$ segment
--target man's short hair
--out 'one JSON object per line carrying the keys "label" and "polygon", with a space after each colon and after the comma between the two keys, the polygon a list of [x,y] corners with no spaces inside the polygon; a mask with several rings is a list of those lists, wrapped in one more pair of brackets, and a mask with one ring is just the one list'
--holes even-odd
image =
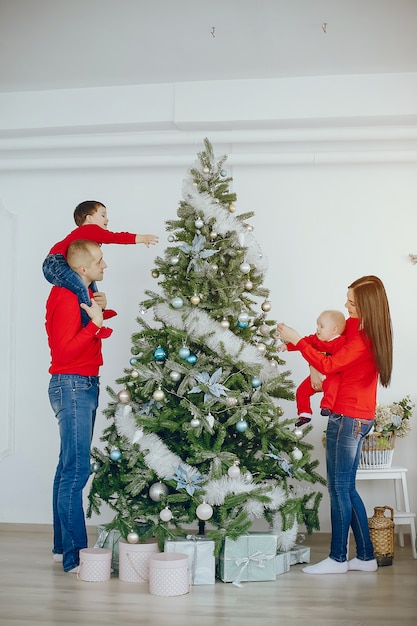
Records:
{"label": "man's short hair", "polygon": [[75,272],[82,266],[89,266],[94,259],[94,250],[99,247],[98,243],[88,240],[77,240],[72,242],[68,248],[67,255],[67,263]]}

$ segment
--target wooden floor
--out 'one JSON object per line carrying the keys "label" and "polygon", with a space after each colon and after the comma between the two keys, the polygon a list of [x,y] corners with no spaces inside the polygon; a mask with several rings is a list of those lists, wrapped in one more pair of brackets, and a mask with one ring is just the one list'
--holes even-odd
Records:
{"label": "wooden floor", "polygon": [[[413,560],[408,537],[404,548],[396,547],[392,566],[383,567],[374,573],[351,572],[341,575],[308,576],[301,572],[303,565],[293,565],[289,573],[278,576],[276,581],[244,583],[241,588],[217,580],[216,585],[194,586],[189,594],[173,597],[154,596],[149,593],[147,583],[135,584],[123,582],[116,577],[105,583],[82,582],[75,575],[63,573],[61,564],[53,563],[51,555],[51,530],[47,527],[1,525],[0,531],[0,626],[63,626],[76,624],[80,626],[112,625],[199,626],[233,625],[246,626],[368,626],[415,626],[417,622],[417,560]],[[311,562],[327,557],[329,535],[315,534],[304,542],[311,548]]]}

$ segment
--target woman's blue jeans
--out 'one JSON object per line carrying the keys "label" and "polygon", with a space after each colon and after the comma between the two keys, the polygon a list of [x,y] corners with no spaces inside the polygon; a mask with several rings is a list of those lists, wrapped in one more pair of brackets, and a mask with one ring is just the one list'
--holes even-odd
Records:
{"label": "woman's blue jeans", "polygon": [[99,393],[99,376],[59,375],[52,375],[48,391],[51,405],[58,421],[60,437],[60,452],[53,485],[53,526],[54,536],[53,553],[63,554],[63,570],[68,571],[79,565],[79,550],[88,546],[82,498],[83,489],[90,475],[90,451]]}
{"label": "woman's blue jeans", "polygon": [[[73,292],[78,298],[80,304],[84,303],[91,307],[91,302],[88,290],[81,278],[75,271],[70,268],[65,258],[62,254],[49,254],[46,258],[42,267],[45,278],[53,285],[66,288]],[[83,327],[89,323],[90,319],[86,311],[80,308],[82,324]],[[90,287],[94,293],[98,290],[95,283],[91,283]]]}
{"label": "woman's blue jeans", "polygon": [[326,434],[326,448],[327,480],[330,499],[332,536],[331,540],[330,557],[339,563],[347,560],[347,548],[349,529],[352,528],[356,544],[356,555],[358,559],[366,561],[374,558],[373,546],[370,537],[366,510],[362,500],[356,489],[356,474],[359,462],[364,437],[372,428],[373,420],[362,420],[342,415],[330,413]]}

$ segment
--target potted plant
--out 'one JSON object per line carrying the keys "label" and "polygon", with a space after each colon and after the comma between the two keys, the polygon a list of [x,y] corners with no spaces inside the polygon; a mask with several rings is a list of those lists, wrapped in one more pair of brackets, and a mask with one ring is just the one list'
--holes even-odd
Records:
{"label": "potted plant", "polygon": [[364,469],[387,468],[391,466],[396,437],[404,437],[411,431],[411,424],[410,419],[412,415],[412,411],[415,405],[411,401],[408,395],[398,402],[394,402],[390,404],[378,404],[374,421],[373,430],[364,439],[359,468]]}

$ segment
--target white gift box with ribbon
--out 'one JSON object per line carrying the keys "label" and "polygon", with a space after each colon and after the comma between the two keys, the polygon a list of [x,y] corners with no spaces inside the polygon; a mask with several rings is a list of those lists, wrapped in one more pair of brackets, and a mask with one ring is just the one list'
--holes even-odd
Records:
{"label": "white gift box with ribbon", "polygon": [[276,580],[276,563],[275,559],[277,551],[277,537],[268,533],[259,533],[253,532],[243,535],[236,540],[226,537],[221,551],[219,563],[219,576],[223,582],[231,582],[239,586],[241,582]]}
{"label": "white gift box with ribbon", "polygon": [[174,539],[176,540],[166,539],[164,547],[164,552],[174,552],[187,554],[189,558],[189,563],[192,585],[215,584],[215,558],[214,556],[215,542],[204,535],[187,535],[187,537]]}

